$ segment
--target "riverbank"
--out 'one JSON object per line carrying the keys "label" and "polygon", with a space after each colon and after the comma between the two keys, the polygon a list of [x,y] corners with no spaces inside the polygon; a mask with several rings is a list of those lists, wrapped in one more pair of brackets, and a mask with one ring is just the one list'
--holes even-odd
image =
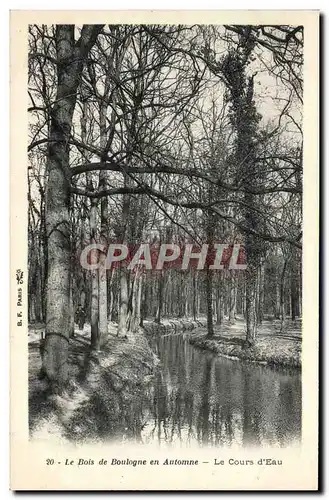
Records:
{"label": "riverbank", "polygon": [[148,335],[158,335],[175,334],[179,334],[185,332],[190,332],[196,329],[201,328],[206,328],[207,324],[206,318],[199,318],[195,320],[191,318],[166,318],[161,320],[161,324],[150,320],[144,320],[143,325],[144,332]]}
{"label": "riverbank", "polygon": [[[151,349],[146,338],[141,331],[136,335],[125,340],[120,340],[115,336],[116,324],[109,327],[110,332],[107,344],[97,358],[90,356],[90,333],[87,326],[82,332],[76,330],[75,337],[70,340],[69,357],[70,382],[66,391],[61,396],[47,394],[47,382],[39,377],[41,365],[40,344],[42,325],[29,329],[29,423],[31,438],[53,440],[63,442],[92,442],[107,439],[138,439],[143,425],[142,419],[136,416],[133,408],[139,406],[144,394],[152,389],[152,383],[159,361]],[[145,418],[147,418],[147,409],[145,409]]]}
{"label": "riverbank", "polygon": [[226,320],[221,327],[215,328],[215,334],[213,338],[207,337],[207,331],[198,329],[190,335],[189,342],[196,347],[214,352],[218,355],[232,359],[279,367],[296,368],[301,369],[301,327],[300,322],[292,323],[288,323],[284,331],[280,333],[277,322],[266,321],[259,327],[257,341],[256,345],[252,347],[247,347],[245,341],[245,322],[239,318],[234,325],[230,325]]}

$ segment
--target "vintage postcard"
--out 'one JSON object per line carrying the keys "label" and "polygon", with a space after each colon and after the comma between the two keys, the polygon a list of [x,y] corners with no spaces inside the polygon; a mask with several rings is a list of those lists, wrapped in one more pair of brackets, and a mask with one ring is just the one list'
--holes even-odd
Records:
{"label": "vintage postcard", "polygon": [[12,11],[10,24],[11,158],[11,391],[11,490],[318,490],[318,392],[319,102],[319,12],[313,11]]}

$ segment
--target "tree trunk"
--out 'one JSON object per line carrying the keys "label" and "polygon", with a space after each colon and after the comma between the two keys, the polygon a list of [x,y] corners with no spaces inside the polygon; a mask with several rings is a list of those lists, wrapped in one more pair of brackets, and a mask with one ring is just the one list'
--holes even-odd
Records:
{"label": "tree trunk", "polygon": [[[99,270],[94,268],[91,272],[91,346],[92,350],[98,351],[100,348],[99,316]],[[94,244],[96,243],[97,214],[97,200],[92,199],[91,203],[90,216],[90,229],[91,243]],[[91,263],[95,265],[98,261],[98,250],[94,249],[90,252],[91,254]],[[89,189],[92,189],[91,185]]]}
{"label": "tree trunk", "polygon": [[230,282],[230,289],[229,287],[230,292],[229,299],[229,320],[230,324],[235,324],[236,306],[236,279],[234,275],[234,271],[231,271]]}
{"label": "tree trunk", "polygon": [[213,279],[212,272],[209,268],[209,265],[207,265],[206,272],[206,290],[207,312],[207,333],[208,337],[214,337],[213,316],[213,302],[212,298],[213,294]]}
{"label": "tree trunk", "polygon": [[40,223],[40,240],[39,244],[40,266],[40,274],[41,302],[42,320],[46,322],[47,306],[47,286],[48,264],[48,252],[47,233],[45,217],[45,202],[44,189],[40,187],[40,212],[41,216]]}
{"label": "tree trunk", "polygon": [[299,316],[303,315],[302,314],[302,255],[300,256],[299,265],[299,273],[298,271],[299,277],[299,284],[298,297],[299,301],[298,302],[299,306],[298,308]]}
{"label": "tree trunk", "polygon": [[247,327],[246,340],[248,345],[251,346],[255,343],[256,339],[257,329],[257,308],[256,310],[257,302],[257,269],[249,263],[248,265],[248,269],[246,285],[246,329]]}
{"label": "tree trunk", "polygon": [[108,311],[108,321],[113,321],[113,311],[114,301],[113,286],[114,280],[115,268],[113,268],[110,272],[110,276],[108,276],[107,285],[108,286],[107,290],[108,304],[107,303]]}
{"label": "tree trunk", "polygon": [[263,317],[264,295],[264,270],[262,266],[259,267],[258,286],[258,293],[257,314],[257,323],[262,325]]}
{"label": "tree trunk", "polygon": [[158,294],[156,318],[155,321],[159,324],[161,323],[161,319],[163,304],[164,279],[163,272],[163,271],[161,271],[159,277],[158,290]]}
{"label": "tree trunk", "polygon": [[198,288],[197,277],[196,272],[193,272],[193,278],[192,276],[193,282],[193,293],[192,312],[193,320],[196,321],[197,317],[197,302]]}
{"label": "tree trunk", "polygon": [[284,324],[285,320],[285,306],[284,302],[285,288],[285,275],[287,264],[287,259],[285,259],[281,275],[280,286],[280,316],[281,324],[280,331],[284,330],[283,329]]}
{"label": "tree trunk", "polygon": [[218,282],[218,287],[216,293],[216,321],[217,325],[221,325],[223,323],[224,315],[224,304],[223,295],[224,297],[223,288],[223,282],[224,278],[221,273]]}
{"label": "tree trunk", "polygon": [[141,311],[141,304],[142,282],[142,278],[143,276],[140,270],[136,270],[132,286],[131,297],[131,308],[130,315],[129,330],[134,333],[137,332],[140,324],[141,318],[140,309]]}
{"label": "tree trunk", "polygon": [[[129,272],[127,268],[127,264],[123,261],[120,266],[120,302],[119,321],[117,335],[119,337],[126,337],[127,335],[128,304],[129,298],[128,282],[129,276]],[[122,219],[121,242],[123,244],[127,243],[127,239],[129,226],[130,200],[129,195],[123,195]],[[124,173],[124,186],[127,187],[129,186],[129,180],[128,176]]]}
{"label": "tree trunk", "polygon": [[134,313],[135,319],[135,325],[134,330],[137,331],[142,322],[141,313],[141,304],[142,296],[143,278],[143,274],[141,274],[138,278],[138,288],[136,296],[136,304]]}
{"label": "tree trunk", "polygon": [[119,320],[117,336],[120,337],[126,337],[127,333],[127,327],[128,305],[128,299],[129,301],[128,293],[128,279],[127,274],[128,272],[124,265],[121,265],[120,270],[120,303]]}
{"label": "tree trunk", "polygon": [[68,140],[71,130],[73,113],[75,108],[77,88],[82,69],[82,62],[77,62],[75,55],[74,25],[56,25],[57,73],[58,80],[56,100],[52,110],[47,166],[48,178],[46,202],[46,223],[48,250],[47,302],[46,327],[46,335],[43,359],[43,369],[49,380],[51,389],[56,392],[63,390],[68,380],[68,351],[70,327],[70,220],[69,212],[70,202],[69,165],[69,147]]}
{"label": "tree trunk", "polygon": [[[101,266],[99,270],[99,324],[100,346],[103,346],[106,342],[108,338],[108,299],[107,295],[108,289],[108,273],[105,266]],[[107,103],[107,90],[109,86],[109,77],[110,73],[108,73],[105,83],[105,93],[104,97],[100,102],[100,146],[101,150],[105,150],[107,143],[107,137],[106,133],[107,127],[106,121],[108,104]],[[100,237],[101,243],[107,247],[108,241],[108,220],[109,216],[108,209],[108,200],[106,196],[101,198],[101,232]],[[99,172],[99,190],[106,190],[107,186],[107,173],[104,169]]]}
{"label": "tree trunk", "polygon": [[275,319],[280,319],[280,286],[279,277],[277,277],[277,280],[275,290],[276,295],[275,296]]}
{"label": "tree trunk", "polygon": [[70,281],[70,291],[69,295],[70,305],[70,324],[69,337],[72,338],[74,337],[75,319],[75,311],[73,295],[73,277],[71,274]]}

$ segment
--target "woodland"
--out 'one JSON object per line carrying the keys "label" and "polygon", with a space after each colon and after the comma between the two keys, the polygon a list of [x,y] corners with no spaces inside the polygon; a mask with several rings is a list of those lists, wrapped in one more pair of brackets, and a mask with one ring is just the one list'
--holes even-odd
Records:
{"label": "woodland", "polygon": [[[303,104],[303,26],[225,25],[105,25],[30,25],[28,37],[28,98],[29,132],[28,155],[28,310],[29,324],[43,323],[45,331],[42,364],[42,372],[51,390],[61,392],[69,380],[69,345],[76,332],[88,328],[90,350],[96,357],[109,342],[131,342],[147,320],[159,325],[168,318],[205,319],[207,339],[212,339],[222,324],[234,325],[238,317],[244,323],[246,347],[257,345],[259,329],[264,321],[276,322],[282,332],[302,315],[302,220],[303,146],[302,116]],[[79,257],[84,248],[91,243],[124,244],[132,248],[146,242],[156,249],[163,243],[174,243],[180,246],[224,243],[231,247],[237,243],[243,246],[247,266],[245,270],[232,270],[226,264],[221,271],[212,271],[208,262],[202,270],[192,265],[185,270],[172,266],[146,272],[141,265],[131,271],[123,262],[109,269],[83,269]]]}

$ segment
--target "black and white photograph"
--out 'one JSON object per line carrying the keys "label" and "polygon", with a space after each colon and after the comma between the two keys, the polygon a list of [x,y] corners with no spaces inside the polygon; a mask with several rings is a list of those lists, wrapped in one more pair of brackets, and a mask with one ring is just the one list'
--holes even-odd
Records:
{"label": "black and white photograph", "polygon": [[[305,24],[282,15],[282,23],[225,23],[217,10],[216,22],[178,22],[141,23],[130,21],[110,24],[28,23],[26,30],[27,55],[25,96],[27,123],[25,148],[26,168],[20,168],[27,185],[21,200],[26,221],[25,262],[15,267],[15,328],[28,338],[28,440],[31,444],[74,448],[119,446],[123,455],[107,455],[108,467],[140,468],[148,449],[159,450],[164,458],[156,465],[189,468],[191,474],[199,474],[196,451],[211,454],[202,464],[237,470],[260,466],[278,473],[286,464],[280,453],[303,449],[304,367],[304,313],[305,273],[304,250],[306,243],[304,225],[305,168],[313,168],[316,176],[317,164],[305,166]],[[79,453],[71,463],[83,473],[96,464],[87,454]],[[48,471],[68,465],[68,454],[57,460],[50,451],[44,460]],[[130,445],[140,450],[138,457],[129,452]],[[258,459],[249,456],[248,451],[254,450]]]}

